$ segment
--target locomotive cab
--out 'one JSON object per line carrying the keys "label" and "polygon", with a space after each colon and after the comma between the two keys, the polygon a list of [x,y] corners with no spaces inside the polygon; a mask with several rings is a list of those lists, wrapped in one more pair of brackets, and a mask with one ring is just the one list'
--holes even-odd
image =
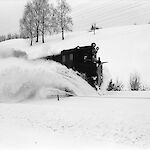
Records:
{"label": "locomotive cab", "polygon": [[62,52],[58,55],[44,57],[44,59],[50,59],[58,62],[64,65],[68,68],[72,68],[74,70],[79,72],[80,73],[85,75],[88,82],[94,87],[95,87],[95,84],[101,85],[102,81],[102,75],[103,77],[102,70],[103,70],[102,66],[103,62],[102,64],[99,57],[97,60],[97,53],[99,49],[100,48],[95,46],[97,45],[94,43],[93,43],[89,46],[83,46],[81,47],[77,46],[77,47],[72,49],[60,51]]}

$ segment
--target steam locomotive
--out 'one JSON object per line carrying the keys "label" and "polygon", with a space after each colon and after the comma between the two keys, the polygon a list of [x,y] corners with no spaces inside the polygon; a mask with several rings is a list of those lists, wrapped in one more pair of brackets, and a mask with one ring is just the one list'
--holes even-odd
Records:
{"label": "steam locomotive", "polygon": [[99,56],[97,60],[97,53],[99,49],[100,48],[95,46],[97,45],[94,43],[93,43],[89,46],[84,46],[80,47],[78,46],[72,49],[65,50],[61,51],[61,53],[57,55],[53,55],[40,58],[46,60],[52,60],[60,63],[64,65],[68,68],[72,68],[73,70],[77,71],[81,74],[83,78],[85,78],[91,86],[96,87],[96,85],[100,87],[101,84],[103,80],[103,63],[106,63],[101,61]]}

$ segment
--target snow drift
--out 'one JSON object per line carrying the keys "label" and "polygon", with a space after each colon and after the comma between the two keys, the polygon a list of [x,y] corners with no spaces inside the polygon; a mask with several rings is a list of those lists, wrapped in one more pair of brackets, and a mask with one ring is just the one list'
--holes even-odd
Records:
{"label": "snow drift", "polygon": [[36,43],[31,47],[28,40],[19,39],[15,40],[11,40],[0,43],[0,52],[2,48],[8,48],[12,49],[19,50],[26,53],[29,59],[35,59],[44,56],[51,55],[59,53],[63,50],[74,48],[78,46],[84,46],[89,45],[94,42],[95,42],[100,49],[97,56],[101,57],[101,61],[107,61],[108,63],[104,65],[104,72],[105,76],[104,77],[106,81],[103,85],[102,89],[106,89],[108,83],[111,78],[115,82],[118,80],[122,82],[125,90],[129,90],[129,86],[130,76],[132,74],[138,73],[140,77],[142,85],[146,87],[150,87],[150,82],[149,78],[150,74],[149,66],[150,62],[149,55],[150,57],[150,41],[149,43],[150,35],[150,25],[149,24],[145,25],[134,25],[121,27],[111,28],[106,28],[96,31],[95,36],[93,33],[85,31],[79,32],[65,33],[65,40],[61,40],[61,35],[55,35],[46,37],[44,44]]}
{"label": "snow drift", "polygon": [[34,61],[29,61],[21,59],[15,58],[8,58],[6,59],[1,59],[0,62],[0,101],[2,102],[8,100],[10,103],[10,99],[13,102],[27,99],[36,98],[43,99],[50,98],[53,96],[59,95],[62,96],[73,95],[75,96],[96,95],[96,91],[87,83],[81,77],[77,76],[75,72],[66,68],[66,67],[54,62],[50,62],[38,60]]}
{"label": "snow drift", "polygon": [[27,58],[28,57],[27,53],[20,50],[17,50],[13,48],[0,47],[0,58],[16,57],[17,58]]}

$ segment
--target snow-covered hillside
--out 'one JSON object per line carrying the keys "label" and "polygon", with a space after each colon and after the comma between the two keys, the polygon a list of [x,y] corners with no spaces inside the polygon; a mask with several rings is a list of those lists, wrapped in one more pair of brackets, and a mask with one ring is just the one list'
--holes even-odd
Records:
{"label": "snow-covered hillside", "polygon": [[[50,61],[43,61],[35,58],[52,54],[58,53],[62,50],[79,46],[89,45],[94,41],[100,48],[98,55],[100,56],[102,61],[109,61],[104,66],[104,75],[105,81],[111,78],[115,80],[117,78],[127,84],[129,80],[130,73],[138,72],[140,74],[144,84],[150,84],[149,78],[150,74],[149,67],[150,61],[149,57],[150,53],[150,45],[149,41],[150,37],[150,25],[133,26],[102,29],[96,32],[96,35],[90,32],[79,32],[67,33],[63,42],[60,35],[51,36],[46,38],[46,44],[38,43],[31,47],[29,45],[29,41],[21,39],[15,40],[11,40],[0,43],[0,131],[0,149],[8,150],[11,149],[33,149],[37,150],[50,149],[66,149],[70,150],[75,149],[116,149],[120,150],[129,149],[150,149],[150,112],[149,107],[150,91],[138,93],[138,92],[103,92],[98,96],[96,91],[72,71],[57,63]],[[67,95],[74,95],[74,97],[63,97]],[[58,102],[57,95],[61,95]],[[25,53],[18,53],[20,51]]]}
{"label": "snow-covered hillside", "polygon": [[[148,0],[86,0],[84,3],[80,4],[75,7],[73,7],[72,15],[74,23],[74,30],[89,30],[92,24],[95,23],[96,23],[98,27],[103,27],[103,28],[116,26],[120,26],[138,24],[145,24],[150,22],[149,16],[150,12],[150,8],[149,10],[150,5],[150,1]],[[70,2],[72,5],[71,0],[67,2]]]}
{"label": "snow-covered hillside", "polygon": [[16,50],[26,51],[30,59],[37,58],[43,56],[59,53],[62,50],[72,48],[79,46],[89,45],[94,41],[100,49],[98,54],[101,58],[102,61],[106,61],[109,62],[103,66],[106,70],[108,78],[112,78],[114,81],[118,79],[124,83],[128,90],[128,85],[130,74],[138,73],[141,78],[143,84],[149,87],[150,83],[149,77],[150,75],[149,67],[150,61],[149,57],[150,55],[150,41],[149,43],[150,35],[150,25],[131,25],[133,26],[128,26],[103,29],[96,31],[96,35],[90,32],[85,31],[79,32],[67,33],[64,41],[62,41],[60,35],[55,35],[47,38],[45,44],[40,43],[36,44],[32,47],[30,47],[28,41],[20,39],[7,41],[0,43],[0,49],[8,48],[12,48]]}

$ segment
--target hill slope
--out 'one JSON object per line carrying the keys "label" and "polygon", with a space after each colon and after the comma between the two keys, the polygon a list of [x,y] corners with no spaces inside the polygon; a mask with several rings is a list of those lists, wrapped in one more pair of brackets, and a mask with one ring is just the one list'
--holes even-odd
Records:
{"label": "hill slope", "polygon": [[27,52],[30,59],[53,54],[58,53],[62,50],[66,49],[73,48],[79,45],[79,46],[90,45],[94,41],[100,48],[98,55],[100,56],[102,61],[108,61],[108,64],[104,65],[107,69],[110,74],[109,77],[115,80],[118,79],[122,81],[127,85],[129,81],[130,73],[138,73],[140,76],[144,84],[150,84],[149,75],[150,77],[150,71],[148,70],[150,62],[149,55],[150,57],[150,41],[149,43],[150,35],[150,25],[133,25],[131,26],[120,27],[103,29],[97,31],[95,36],[92,32],[77,32],[67,33],[64,41],[61,40],[61,36],[59,35],[52,36],[47,38],[45,44],[41,44],[39,43],[31,47],[28,45],[29,43],[20,39],[7,41],[0,43],[1,49],[5,47],[10,48],[19,49]]}
{"label": "hill slope", "polygon": [[91,25],[91,24],[95,23],[98,25],[97,26],[105,28],[105,27],[120,26],[129,25],[133,25],[134,23],[138,24],[142,24],[150,22],[149,13],[150,15],[150,8],[149,10],[150,5],[150,1],[148,0],[101,0],[102,1],[94,0],[89,0],[84,3],[79,5],[75,7],[73,7],[72,15],[74,23],[74,30],[89,30]]}

